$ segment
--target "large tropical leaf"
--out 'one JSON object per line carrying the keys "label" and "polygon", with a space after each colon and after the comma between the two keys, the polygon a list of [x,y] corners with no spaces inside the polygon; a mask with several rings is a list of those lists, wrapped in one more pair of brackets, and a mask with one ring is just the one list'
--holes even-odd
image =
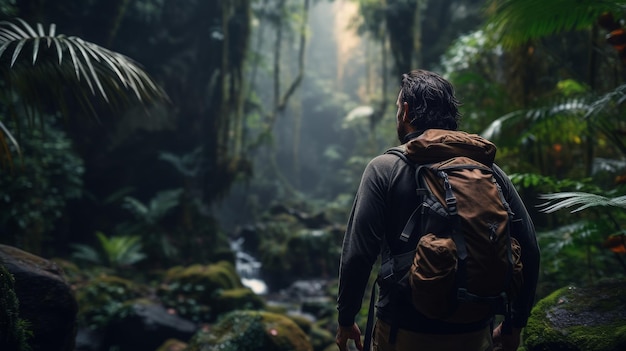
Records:
{"label": "large tropical leaf", "polygon": [[[53,23],[47,31],[40,23],[36,29],[21,19],[17,19],[13,22],[0,20],[0,103],[5,104],[12,118],[25,115],[33,118],[37,112],[49,112],[53,111],[68,112],[68,104],[75,104],[81,108],[96,114],[98,105],[102,104],[117,109],[135,104],[143,104],[167,99],[166,94],[138,64],[128,57],[75,37],[56,34],[56,27]],[[17,144],[0,119],[0,156],[9,156],[9,144]]]}
{"label": "large tropical leaf", "polygon": [[531,109],[514,111],[498,118],[491,123],[480,135],[488,139],[495,139],[507,131],[512,134],[502,141],[517,142],[515,136],[520,137],[520,130],[529,130],[531,126],[551,120],[557,117],[580,119],[588,113],[590,104],[583,98],[572,98],[554,104],[549,106],[540,107]]}
{"label": "large tropical leaf", "polygon": [[626,7],[626,0],[500,0],[491,0],[488,8],[490,15],[487,28],[494,30],[500,35],[502,43],[509,48],[525,43],[530,40],[572,30],[579,30],[589,28],[597,21],[599,16],[606,12],[616,12],[622,10]]}
{"label": "large tropical leaf", "polygon": [[559,192],[561,193],[545,194],[538,197],[549,201],[539,206],[544,213],[552,213],[565,208],[575,207],[571,212],[578,212],[591,207],[602,206],[609,206],[622,208],[626,208],[626,196],[622,196],[611,198],[604,196],[595,194],[580,192]]}

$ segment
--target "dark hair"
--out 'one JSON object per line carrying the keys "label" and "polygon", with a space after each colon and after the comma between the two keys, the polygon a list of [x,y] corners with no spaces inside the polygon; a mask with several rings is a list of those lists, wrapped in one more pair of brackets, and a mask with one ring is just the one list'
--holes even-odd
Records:
{"label": "dark hair", "polygon": [[461,116],[457,109],[460,103],[454,95],[454,90],[450,82],[437,74],[424,70],[414,70],[407,74],[403,74],[400,95],[400,103],[408,102],[408,115],[412,125],[420,131],[433,128],[439,129],[456,130]]}

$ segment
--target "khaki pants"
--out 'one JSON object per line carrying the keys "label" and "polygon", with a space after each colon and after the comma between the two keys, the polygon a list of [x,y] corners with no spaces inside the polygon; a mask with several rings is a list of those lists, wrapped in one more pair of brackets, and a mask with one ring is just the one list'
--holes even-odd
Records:
{"label": "khaki pants", "polygon": [[459,334],[428,334],[413,332],[401,329],[398,330],[395,344],[389,344],[390,326],[381,320],[377,320],[375,325],[373,338],[372,351],[492,351],[493,349],[491,334],[491,329],[489,326],[484,329],[474,332]]}

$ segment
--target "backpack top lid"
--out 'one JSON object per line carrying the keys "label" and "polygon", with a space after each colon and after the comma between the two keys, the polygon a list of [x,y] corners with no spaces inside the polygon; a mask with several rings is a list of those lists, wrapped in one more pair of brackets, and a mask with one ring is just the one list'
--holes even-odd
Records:
{"label": "backpack top lid", "polygon": [[418,164],[428,164],[435,163],[455,157],[464,156],[481,163],[489,167],[493,164],[496,152],[496,146],[485,138],[475,134],[470,134],[465,132],[439,129],[429,129],[418,137],[413,139],[406,143],[406,151],[407,157]]}

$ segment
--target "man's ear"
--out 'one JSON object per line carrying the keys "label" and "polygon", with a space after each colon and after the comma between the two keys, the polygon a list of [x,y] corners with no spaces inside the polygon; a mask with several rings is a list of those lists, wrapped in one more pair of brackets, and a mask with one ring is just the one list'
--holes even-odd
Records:
{"label": "man's ear", "polygon": [[405,123],[410,123],[410,120],[408,119],[409,107],[407,102],[403,102],[402,107],[402,121]]}

